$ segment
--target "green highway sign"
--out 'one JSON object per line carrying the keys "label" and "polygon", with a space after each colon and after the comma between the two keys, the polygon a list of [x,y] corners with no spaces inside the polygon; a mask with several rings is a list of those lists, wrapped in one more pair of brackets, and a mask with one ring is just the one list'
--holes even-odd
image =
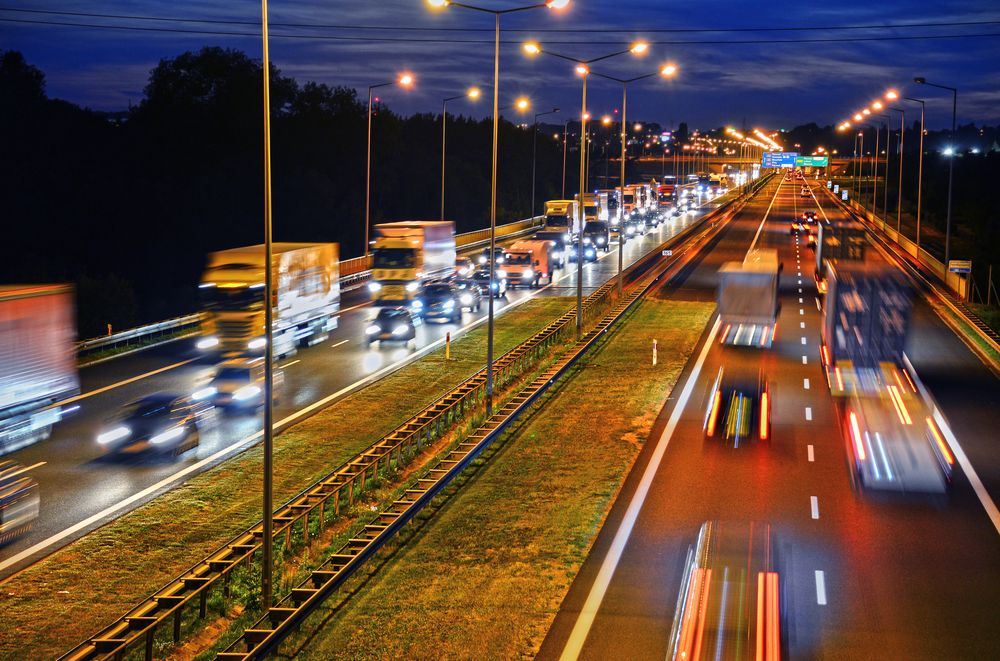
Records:
{"label": "green highway sign", "polygon": [[819,157],[815,156],[800,156],[795,159],[795,167],[828,167],[828,156],[823,156]]}

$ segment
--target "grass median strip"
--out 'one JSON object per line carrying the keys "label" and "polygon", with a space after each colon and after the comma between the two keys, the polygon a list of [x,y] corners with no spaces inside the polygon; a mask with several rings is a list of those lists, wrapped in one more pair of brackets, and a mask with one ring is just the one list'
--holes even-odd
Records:
{"label": "grass median strip", "polygon": [[[303,661],[334,659],[528,659],[536,653],[656,417],[701,334],[714,306],[709,304],[649,300],[641,304],[625,326],[585,357],[577,367],[473,470],[460,478],[456,497],[443,497],[367,569],[353,578],[303,630],[302,640],[289,642],[283,650]],[[652,366],[652,340],[658,340],[659,364]]]}
{"label": "grass median strip", "polygon": [[[190,480],[161,497],[76,542],[0,584],[0,659],[53,658],[114,620],[140,600],[259,519],[262,453],[259,447]],[[443,349],[390,375],[299,424],[278,437],[275,446],[275,503],[283,502],[352,457],[482,367],[486,351],[486,327],[482,327],[452,341],[451,360],[445,362]],[[500,356],[572,306],[570,298],[545,298],[531,301],[496,319],[495,355]],[[102,469],[114,472],[113,463]]]}

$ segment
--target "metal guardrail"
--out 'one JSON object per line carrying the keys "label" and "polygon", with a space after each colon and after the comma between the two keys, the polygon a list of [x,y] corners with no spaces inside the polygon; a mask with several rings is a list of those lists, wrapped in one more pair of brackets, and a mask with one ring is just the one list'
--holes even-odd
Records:
{"label": "metal guardrail", "polygon": [[[275,539],[284,535],[286,547],[291,543],[293,530],[299,530],[304,541],[324,530],[328,509],[338,516],[342,506],[352,506],[357,495],[393,466],[401,466],[403,461],[455,425],[463,415],[482,402],[485,396],[485,369],[481,370],[349,461],[277,509],[273,516]],[[263,540],[263,522],[258,522],[132,608],[126,615],[60,657],[58,661],[88,661],[122,657],[126,651],[145,642],[145,660],[151,661],[156,630],[172,618],[174,642],[179,642],[183,608],[198,599],[200,617],[206,617],[208,590],[221,582],[225,599],[229,597],[233,570],[251,561]],[[347,577],[342,571],[354,571],[378,550],[372,546],[373,539],[389,539],[405,522],[395,510],[378,514],[364,529],[362,537],[349,540],[346,546],[327,560],[324,569],[313,574],[314,588],[304,584],[294,589],[279,603],[300,602],[294,609],[278,605],[264,617],[273,623],[274,629],[249,629],[241,640],[260,646],[303,605],[316,606],[332,589],[326,589],[335,576]],[[530,368],[557,342],[575,332],[575,307],[494,362],[495,382],[500,389]],[[614,278],[584,300],[583,321],[590,322],[609,300],[616,298],[617,282]],[[727,202],[660,246],[675,245],[690,237],[702,225],[734,204],[736,200]],[[632,265],[627,272],[643,278],[660,257],[659,247]],[[227,651],[220,654],[219,659],[261,658],[244,653]],[[432,498],[423,489],[417,499],[424,505]],[[508,403],[498,411],[498,416],[512,405]],[[427,480],[416,480],[417,490]],[[457,452],[466,447],[469,441],[458,446]],[[591,330],[591,344],[598,337]],[[517,394],[511,401],[516,403],[522,396]],[[568,369],[572,364],[558,361]],[[406,497],[396,503],[408,502]]]}
{"label": "metal guardrail", "polygon": [[202,319],[201,312],[191,315],[175,318],[101,337],[83,341],[77,343],[77,355],[80,356],[110,347],[114,348],[121,344],[129,344],[152,335],[161,335],[165,333],[170,333],[200,324]]}

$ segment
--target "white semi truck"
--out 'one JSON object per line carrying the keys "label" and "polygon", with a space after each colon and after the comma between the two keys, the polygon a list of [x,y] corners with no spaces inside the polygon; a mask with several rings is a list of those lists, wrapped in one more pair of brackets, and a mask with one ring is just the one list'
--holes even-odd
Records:
{"label": "white semi truck", "polygon": [[751,250],[743,262],[731,262],[723,264],[719,271],[719,281],[717,289],[717,308],[722,326],[722,343],[731,345],[754,346],[766,348],[770,347],[774,336],[775,326],[780,309],[778,298],[779,279],[782,266],[778,260],[776,250]]}
{"label": "white semi truck", "polygon": [[[337,327],[340,304],[339,267],[339,246],[331,243],[272,243],[272,260],[273,356],[292,356],[300,346],[308,346],[327,340],[329,331]],[[207,353],[228,358],[263,354],[266,342],[264,297],[265,279],[265,245],[256,245],[210,253],[200,286],[203,303],[202,337],[196,345]]]}
{"label": "white semi truck", "polygon": [[54,423],[59,421],[63,414],[63,403],[80,392],[75,350],[76,330],[74,289],[72,285],[0,285],[0,456],[47,438]]}
{"label": "white semi truck", "polygon": [[375,225],[375,239],[372,278],[369,288],[373,303],[381,305],[408,304],[418,297],[421,285],[432,280],[449,277],[455,273],[456,249],[454,226],[452,221],[405,221]]}

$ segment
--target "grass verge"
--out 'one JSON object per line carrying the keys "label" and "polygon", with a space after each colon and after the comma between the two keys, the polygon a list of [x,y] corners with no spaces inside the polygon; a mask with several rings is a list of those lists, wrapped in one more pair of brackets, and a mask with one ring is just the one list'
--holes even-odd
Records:
{"label": "grass verge", "polygon": [[[260,505],[262,450],[258,446],[229,461],[192,479],[150,503],[122,517],[0,584],[0,659],[53,658],[127,612],[129,608],[260,518]],[[451,360],[445,361],[442,349],[390,375],[290,429],[275,440],[274,503],[282,503],[370,445],[482,366],[486,351],[486,326],[461,336],[451,344]],[[573,305],[569,298],[536,299],[497,318],[494,343],[496,355],[503,354]]]}
{"label": "grass verge", "polygon": [[[627,333],[620,330],[588,355],[486,458],[460,478],[462,491],[454,497],[444,496],[369,566],[355,577],[304,627],[299,640],[287,642],[284,653],[302,661],[381,659],[510,659],[533,658],[661,408],[702,332],[714,306],[702,303],[646,301],[628,319]],[[651,363],[652,339],[658,340],[660,360],[655,368]]]}

